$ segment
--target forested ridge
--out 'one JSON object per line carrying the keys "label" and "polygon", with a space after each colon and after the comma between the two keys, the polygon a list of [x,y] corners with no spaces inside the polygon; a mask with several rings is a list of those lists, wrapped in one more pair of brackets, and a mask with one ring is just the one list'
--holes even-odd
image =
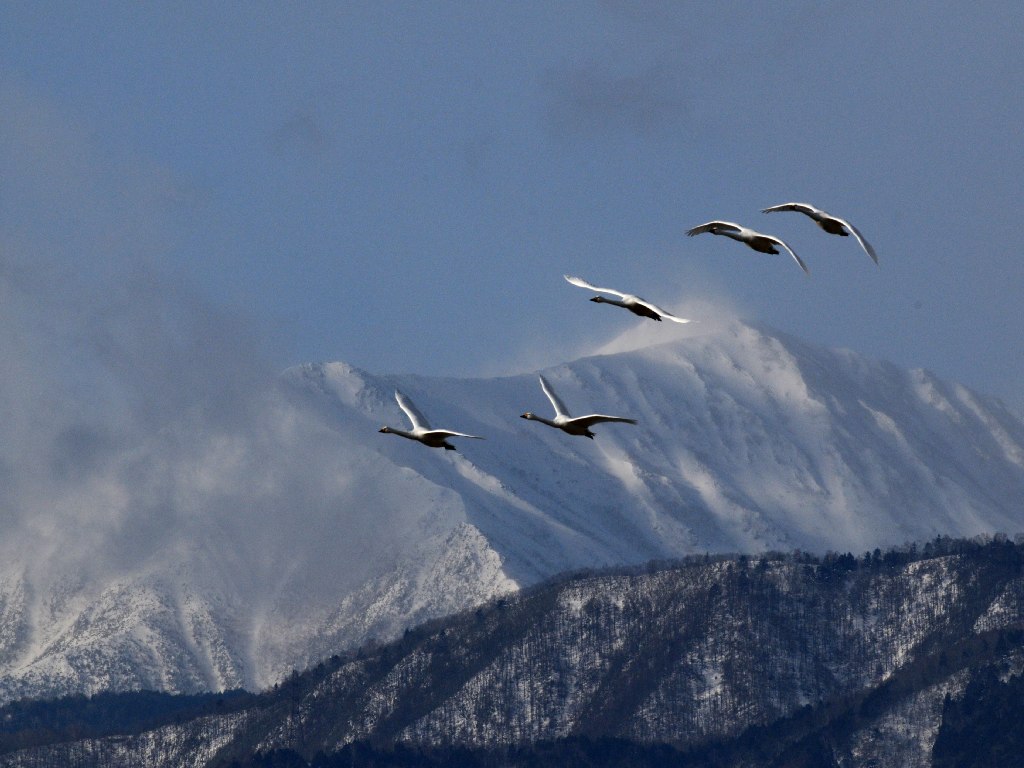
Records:
{"label": "forested ridge", "polygon": [[[870,765],[872,760],[910,765],[931,765],[954,765],[957,746],[972,739],[997,748],[999,734],[971,735],[1001,719],[977,714],[992,706],[1005,721],[1021,714],[1013,696],[1024,664],[1024,546],[999,536],[967,540],[940,539],[884,552],[697,557],[639,567],[568,574],[470,611],[410,629],[399,640],[337,655],[257,696],[236,695],[222,714],[207,708],[182,722],[186,708],[145,722],[144,730],[126,723],[119,736],[75,731],[75,708],[64,701],[64,724],[53,724],[56,744],[6,752],[3,765],[268,765],[604,765],[602,755],[619,754],[617,765]],[[975,744],[972,764],[986,764],[985,749]]]}

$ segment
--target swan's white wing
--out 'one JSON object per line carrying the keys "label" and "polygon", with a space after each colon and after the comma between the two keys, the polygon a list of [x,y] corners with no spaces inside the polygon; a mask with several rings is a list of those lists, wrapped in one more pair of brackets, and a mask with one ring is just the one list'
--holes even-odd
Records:
{"label": "swan's white wing", "polygon": [[428,438],[433,436],[450,437],[462,437],[476,439],[485,439],[485,438],[464,433],[448,430],[439,429],[435,430],[427,430],[422,436]]}
{"label": "swan's white wing", "polygon": [[405,413],[415,429],[431,430],[431,427],[425,418],[405,395],[396,390],[395,397],[398,404]]}
{"label": "swan's white wing", "polygon": [[691,229],[686,232],[687,236],[692,236],[711,231],[713,226],[721,229],[729,229],[738,233],[743,228],[730,222],[720,221],[716,220],[698,226]]}
{"label": "swan's white wing", "polygon": [[539,375],[540,384],[544,393],[552,404],[557,416],[563,416],[570,419],[570,414],[564,404],[553,391],[542,375]]}
{"label": "swan's white wing", "polygon": [[576,286],[592,290],[617,296],[624,299],[630,297],[630,294],[623,293],[613,289],[598,287],[576,276],[564,275],[564,279]]}
{"label": "swan's white wing", "polygon": [[590,415],[578,417],[571,420],[573,424],[577,424],[583,427],[588,428],[596,424],[610,422],[636,424],[637,422],[635,419],[598,414],[592,414]]}
{"label": "swan's white wing", "polygon": [[659,311],[663,319],[675,322],[682,324],[686,324],[692,322],[692,319],[681,318],[671,314],[663,311]]}
{"label": "swan's white wing", "polygon": [[817,213],[824,213],[820,210],[811,205],[803,203],[791,203],[777,205],[762,209],[763,213],[782,211],[797,211],[809,215]]}
{"label": "swan's white wing", "polygon": [[805,273],[809,275],[810,271],[802,259],[782,240],[776,237],[768,235],[761,235],[780,245],[787,250]]}
{"label": "swan's white wing", "polygon": [[877,266],[879,263],[878,258],[874,249],[864,238],[856,228],[846,220],[837,217],[833,217],[849,230],[859,242],[861,246]]}
{"label": "swan's white wing", "polygon": [[679,318],[654,304],[648,301],[634,297],[634,301],[650,309],[659,315],[664,319],[684,324],[692,321],[689,319]]}

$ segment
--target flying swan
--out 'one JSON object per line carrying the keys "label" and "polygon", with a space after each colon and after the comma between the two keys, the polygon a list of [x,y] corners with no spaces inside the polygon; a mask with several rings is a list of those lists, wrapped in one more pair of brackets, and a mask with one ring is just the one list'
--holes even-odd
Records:
{"label": "flying swan", "polygon": [[484,438],[463,433],[448,430],[432,429],[424,417],[407,397],[400,392],[395,390],[395,399],[412,424],[414,428],[410,431],[406,431],[384,426],[378,432],[393,434],[417,441],[429,447],[450,450],[457,450],[445,440],[450,437],[463,437],[477,439]]}
{"label": "flying swan", "polygon": [[636,315],[658,321],[665,319],[680,323],[688,323],[692,320],[677,317],[649,302],[637,296],[621,292],[611,289],[598,287],[591,284],[579,277],[564,275],[564,279],[574,285],[601,293],[606,293],[620,297],[621,300],[609,299],[600,296],[592,297],[591,301],[599,303],[607,303],[626,308]]}
{"label": "flying swan", "polygon": [[554,408],[555,412],[555,418],[551,420],[538,416],[531,412],[527,412],[521,415],[521,418],[538,421],[547,425],[561,430],[571,435],[583,436],[593,439],[594,435],[589,428],[598,423],[615,422],[634,424],[638,423],[634,419],[598,414],[594,414],[573,418],[542,375],[538,375],[542,389]]}
{"label": "flying swan", "polygon": [[691,237],[706,232],[727,237],[746,244],[755,251],[770,254],[777,254],[780,252],[773,246],[780,245],[787,251],[806,274],[810,273],[804,261],[782,240],[773,236],[763,234],[731,222],[719,221],[711,221],[688,230],[686,234]]}
{"label": "flying swan", "polygon": [[809,204],[801,203],[786,203],[762,209],[763,213],[782,211],[797,211],[810,217],[821,229],[830,234],[842,236],[853,234],[863,249],[877,266],[878,258],[874,249],[854,226],[845,220],[834,216]]}

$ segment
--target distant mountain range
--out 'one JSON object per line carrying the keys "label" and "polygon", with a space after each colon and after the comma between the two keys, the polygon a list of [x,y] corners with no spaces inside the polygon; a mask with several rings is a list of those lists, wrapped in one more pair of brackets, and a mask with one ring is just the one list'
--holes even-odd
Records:
{"label": "distant mountain range", "polygon": [[[485,380],[372,375],[342,363],[305,365],[285,372],[270,404],[277,425],[260,448],[283,466],[315,451],[326,467],[314,489],[245,470],[245,445],[213,442],[217,465],[237,474],[244,490],[223,491],[203,463],[191,468],[197,495],[178,494],[181,509],[139,509],[120,526],[150,543],[147,556],[118,560],[116,542],[83,541],[73,561],[67,548],[39,555],[30,529],[11,531],[4,542],[10,555],[0,567],[0,699],[139,688],[185,691],[267,687],[295,670],[374,637],[393,638],[409,627],[513,591],[568,569],[630,564],[703,552],[864,551],[908,541],[1024,529],[1024,424],[997,401],[921,371],[908,371],[846,351],[824,349],[773,331],[737,322],[705,335],[580,359],[543,371],[573,413],[603,412],[635,418],[640,423],[599,425],[593,441],[518,418],[525,411],[549,412],[535,373]],[[392,394],[399,387],[435,424],[486,437],[458,443],[459,452],[435,450],[376,431],[381,425],[407,426]],[[79,567],[96,549],[107,554]]]}
{"label": "distant mountain range", "polygon": [[448,766],[672,765],[735,768],[742,766],[1004,766],[1020,764],[1024,645],[1024,546],[999,537],[985,541],[938,539],[918,548],[819,558],[801,553],[755,557],[696,556],[682,562],[563,576],[461,614],[414,628],[394,642],[337,655],[258,696],[243,695],[176,700],[144,694],[0,708],[0,766],[278,766],[331,765]]}

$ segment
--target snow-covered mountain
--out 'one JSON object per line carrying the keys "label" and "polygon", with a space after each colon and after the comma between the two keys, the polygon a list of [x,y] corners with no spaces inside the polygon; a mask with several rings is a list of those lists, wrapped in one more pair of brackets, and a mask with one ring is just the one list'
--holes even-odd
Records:
{"label": "snow-covered mountain", "polygon": [[[523,411],[549,412],[535,373],[484,380],[375,375],[338,362],[288,370],[262,416],[258,445],[235,437],[205,437],[203,452],[186,466],[173,462],[173,505],[121,509],[115,531],[149,543],[144,554],[119,562],[116,538],[82,542],[103,555],[68,560],[61,551],[31,547],[31,528],[6,537],[0,584],[0,697],[145,687],[179,691],[270,684],[293,669],[374,636],[389,637],[426,618],[447,614],[563,570],[714,551],[832,550],[857,551],[936,536],[1024,530],[1024,424],[999,403],[921,371],[910,371],[737,322],[705,335],[583,358],[543,372],[573,413],[604,412],[633,417],[640,423],[599,425],[593,442],[518,418]],[[408,426],[392,395],[396,387],[409,395],[434,425],[485,436],[484,441],[460,441],[458,452],[435,450],[376,431],[381,425]],[[316,456],[316,483],[298,482],[292,468]],[[154,467],[131,465],[131,472],[156,473]],[[116,501],[115,490],[96,487]]]}
{"label": "snow-covered mountain", "polygon": [[[144,693],[0,709],[0,766],[268,766],[633,765],[821,767],[1019,765],[1024,683],[1024,546],[997,535],[985,541],[942,538],[924,544],[863,555],[768,554],[760,557],[697,555],[683,561],[565,574],[471,610],[421,625],[389,643],[334,656],[264,693],[172,702]],[[580,747],[602,759],[579,760]],[[624,747],[646,759],[623,759]]]}

